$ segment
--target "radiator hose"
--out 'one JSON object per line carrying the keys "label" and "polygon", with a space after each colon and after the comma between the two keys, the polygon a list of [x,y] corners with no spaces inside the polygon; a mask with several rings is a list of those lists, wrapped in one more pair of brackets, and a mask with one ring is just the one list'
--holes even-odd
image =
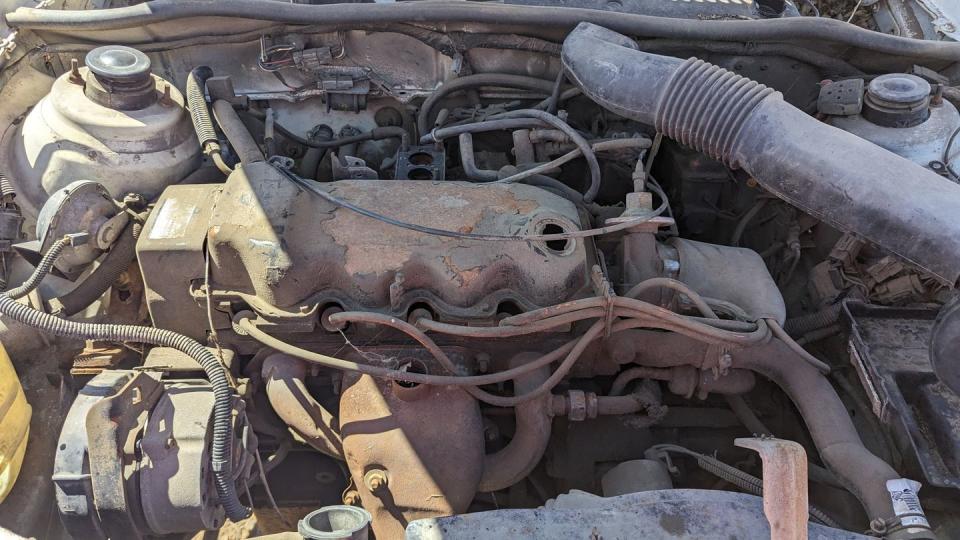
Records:
{"label": "radiator hose", "polygon": [[960,222],[955,217],[960,201],[960,186],[914,163],[854,135],[825,124],[785,102],[780,93],[757,82],[695,58],[685,60],[642,52],[631,38],[592,24],[582,22],[564,41],[561,58],[569,76],[593,101],[618,114],[653,126],[664,135],[719,160],[733,168],[742,168],[767,190],[800,209],[844,231],[852,232],[911,262],[953,287],[960,276]]}
{"label": "radiator hose", "polygon": [[[176,349],[196,360],[208,377],[215,399],[213,414],[213,435],[211,445],[211,466],[220,503],[231,520],[236,521],[244,519],[250,515],[250,510],[240,502],[233,479],[232,468],[232,406],[233,392],[226,374],[226,369],[214,354],[198,342],[188,337],[172,331],[151,327],[133,325],[84,323],[59,318],[34,309],[18,302],[8,293],[0,294],[0,315],[41,331],[63,337],[90,340],[125,342],[129,341]],[[38,285],[51,269],[59,253],[67,244],[67,238],[56,242],[24,284],[13,291],[14,296],[26,294]]]}

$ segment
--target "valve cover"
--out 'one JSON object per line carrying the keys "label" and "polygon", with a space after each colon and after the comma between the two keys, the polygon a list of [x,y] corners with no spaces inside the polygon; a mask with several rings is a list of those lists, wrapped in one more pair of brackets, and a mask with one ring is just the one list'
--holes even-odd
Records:
{"label": "valve cover", "polygon": [[[337,206],[297,186],[267,163],[256,163],[239,168],[224,184],[171,186],[163,193],[139,240],[138,253],[154,325],[201,337],[207,327],[203,292],[205,245],[210,255],[210,287],[216,299],[240,298],[264,317],[308,319],[320,306],[336,304],[345,309],[375,310],[403,316],[412,305],[428,306],[441,320],[462,321],[492,319],[506,304],[527,310],[572,298],[590,284],[588,251],[581,239],[545,242],[480,240],[444,237],[400,228]],[[580,229],[580,217],[573,203],[539,188],[520,184],[475,184],[460,182],[350,180],[317,185],[340,199],[406,223],[451,231],[509,236],[556,233]]]}

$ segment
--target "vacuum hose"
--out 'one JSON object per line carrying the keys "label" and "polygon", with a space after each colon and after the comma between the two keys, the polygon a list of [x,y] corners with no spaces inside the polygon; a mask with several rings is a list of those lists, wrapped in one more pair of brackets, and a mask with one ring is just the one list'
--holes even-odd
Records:
{"label": "vacuum hose", "polygon": [[852,232],[913,263],[952,286],[960,279],[960,223],[954,217],[960,205],[960,187],[939,175],[856,136],[827,125],[785,102],[778,91],[699,59],[682,60],[638,51],[636,43],[624,35],[584,22],[567,37],[562,48],[562,60],[569,76],[593,101],[618,114],[655,126],[660,133],[752,175],[764,188],[798,208],[842,230]]}
{"label": "vacuum hose", "polygon": [[[226,375],[226,369],[214,354],[198,342],[181,334],[158,328],[132,325],[83,323],[59,318],[34,309],[18,302],[8,293],[0,294],[0,314],[27,326],[62,337],[90,340],[113,341],[127,341],[174,348],[186,354],[198,362],[208,377],[215,397],[213,416],[213,434],[211,446],[212,471],[220,502],[229,518],[235,522],[250,516],[250,510],[240,502],[233,480],[232,467],[232,390]],[[62,239],[54,243],[34,272],[24,285],[12,291],[13,295],[25,294],[37,286],[51,269],[59,253],[68,243],[69,239]]]}

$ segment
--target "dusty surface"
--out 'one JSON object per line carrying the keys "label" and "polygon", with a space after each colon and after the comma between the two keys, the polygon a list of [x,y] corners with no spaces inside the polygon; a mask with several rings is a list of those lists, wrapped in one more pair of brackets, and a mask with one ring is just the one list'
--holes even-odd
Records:
{"label": "dusty surface", "polygon": [[[873,7],[866,7],[855,0],[815,0],[814,3],[821,12],[821,16],[846,21],[853,15],[850,22],[864,28],[875,29],[872,17]],[[809,8],[804,8],[801,13],[809,14]]]}

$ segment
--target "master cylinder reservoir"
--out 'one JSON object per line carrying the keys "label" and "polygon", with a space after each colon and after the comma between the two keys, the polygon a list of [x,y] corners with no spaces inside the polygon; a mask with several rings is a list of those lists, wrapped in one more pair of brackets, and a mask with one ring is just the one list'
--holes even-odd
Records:
{"label": "master cylinder reservoir", "polygon": [[[958,147],[956,137],[951,137],[960,127],[960,113],[954,105],[944,100],[931,98],[932,88],[927,81],[915,75],[894,73],[877,76],[867,84],[865,93],[855,88],[860,81],[850,80],[824,86],[818,104],[820,111],[828,115],[827,122],[836,127],[855,134],[907,159],[940,174],[946,173],[946,166],[943,162],[946,146],[953,143],[951,153],[955,153]],[[960,163],[950,163],[953,172],[960,172]]]}
{"label": "master cylinder reservoir", "polygon": [[78,179],[96,181],[117,197],[133,191],[152,199],[167,186],[180,180],[199,165],[200,149],[180,92],[170,83],[151,73],[150,58],[136,49],[114,45],[96,48],[87,54],[84,67],[74,69],[58,78],[47,95],[28,114],[7,149],[11,153],[10,170],[18,200],[27,217],[33,218],[50,194]]}

